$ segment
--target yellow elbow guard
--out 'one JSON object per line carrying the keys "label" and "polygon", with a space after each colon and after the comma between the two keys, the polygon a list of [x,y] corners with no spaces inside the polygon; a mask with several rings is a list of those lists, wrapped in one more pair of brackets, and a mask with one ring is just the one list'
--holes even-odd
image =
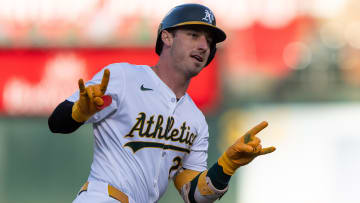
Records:
{"label": "yellow elbow guard", "polygon": [[213,202],[223,196],[228,189],[228,187],[222,190],[216,189],[207,175],[208,170],[201,172],[200,176],[199,174],[200,172],[189,170],[184,170],[179,173],[176,177],[174,181],[175,185],[182,197],[185,203],[189,203],[195,201],[199,203],[209,203]]}
{"label": "yellow elbow guard", "polygon": [[192,170],[186,169],[180,169],[179,173],[176,176],[174,180],[175,187],[176,187],[179,192],[180,192],[182,187],[187,183],[191,182],[191,181],[201,172]]}

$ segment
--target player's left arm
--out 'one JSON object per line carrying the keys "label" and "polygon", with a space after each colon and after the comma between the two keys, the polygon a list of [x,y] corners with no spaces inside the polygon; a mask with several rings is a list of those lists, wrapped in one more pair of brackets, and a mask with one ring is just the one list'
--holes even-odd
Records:
{"label": "player's left arm", "polygon": [[264,121],[259,124],[250,130],[244,135],[239,138],[234,144],[227,149],[213,166],[208,170],[201,172],[185,169],[180,170],[174,179],[174,183],[179,192],[186,203],[206,203],[213,202],[223,196],[227,190],[229,181],[231,177],[239,167],[246,165],[258,156],[267,154],[275,151],[275,147],[262,148],[260,139],[255,135],[268,125],[268,123]]}

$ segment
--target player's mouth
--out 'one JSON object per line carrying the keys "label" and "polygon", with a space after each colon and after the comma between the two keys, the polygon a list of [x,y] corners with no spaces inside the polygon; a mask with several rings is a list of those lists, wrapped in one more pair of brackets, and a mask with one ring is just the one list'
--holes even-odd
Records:
{"label": "player's mouth", "polygon": [[190,56],[199,62],[203,62],[204,60],[204,59],[201,55],[195,54],[193,54]]}

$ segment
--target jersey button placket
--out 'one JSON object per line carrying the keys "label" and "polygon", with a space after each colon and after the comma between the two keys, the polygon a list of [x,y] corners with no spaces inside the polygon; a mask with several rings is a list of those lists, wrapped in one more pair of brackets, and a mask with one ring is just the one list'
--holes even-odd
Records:
{"label": "jersey button placket", "polygon": [[[172,117],[174,115],[177,103],[176,104],[176,99],[175,97],[171,97],[170,102],[171,102],[170,105],[169,113]],[[164,160],[166,153],[165,149],[162,153],[162,157]],[[170,140],[164,140],[166,141],[163,143],[168,144],[170,143]],[[169,135],[171,132],[172,131],[168,132],[167,136],[169,136]],[[174,119],[176,120],[175,117]]]}
{"label": "jersey button placket", "polygon": [[176,98],[174,97],[173,96],[170,100],[170,107],[171,105],[170,112],[169,111],[170,115],[173,115],[175,113],[175,109],[177,104],[176,103]]}

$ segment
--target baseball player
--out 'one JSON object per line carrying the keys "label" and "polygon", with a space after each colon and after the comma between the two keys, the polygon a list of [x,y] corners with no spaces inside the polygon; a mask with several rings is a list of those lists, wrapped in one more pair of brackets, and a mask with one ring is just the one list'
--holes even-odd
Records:
{"label": "baseball player", "polygon": [[106,66],[84,85],[83,79],[78,80],[79,90],[57,106],[48,121],[51,131],[55,133],[71,133],[85,123],[93,123],[94,147],[93,161],[88,179],[78,193],[74,203],[96,203],[129,202],[146,203],[157,202],[165,192],[170,180],[174,181],[176,187],[185,202],[208,203],[220,198],[227,191],[230,178],[239,167],[247,164],[258,156],[273,152],[275,147],[262,148],[260,141],[255,135],[268,125],[264,121],[249,131],[226,150],[216,163],[208,169],[207,164],[208,136],[208,126],[204,116],[186,92],[191,79],[210,63],[216,53],[216,44],[225,40],[226,36],[224,32],[216,26],[215,17],[210,9],[200,4],[183,4],[172,9],[165,17],[159,27],[156,45],[156,52],[159,56],[158,63],[152,67],[145,65],[135,65],[127,63],[116,63]]}

